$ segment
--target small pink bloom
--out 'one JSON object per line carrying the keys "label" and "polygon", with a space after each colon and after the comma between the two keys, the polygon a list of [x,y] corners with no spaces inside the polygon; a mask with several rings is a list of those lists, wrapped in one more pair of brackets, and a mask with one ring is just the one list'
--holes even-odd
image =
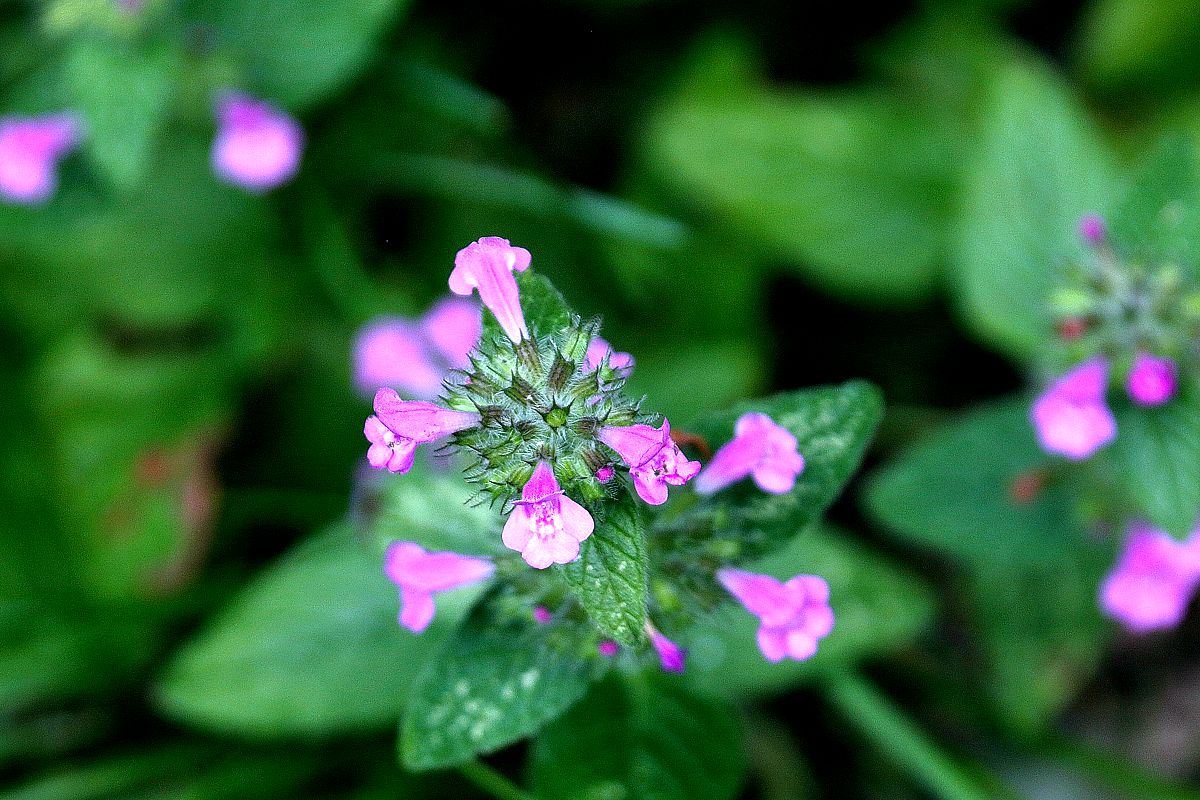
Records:
{"label": "small pink bloom", "polygon": [[585,356],[584,365],[584,371],[592,371],[598,369],[607,357],[609,367],[621,377],[626,377],[631,373],[635,363],[633,358],[630,354],[622,352],[614,352],[609,343],[600,337],[594,337],[590,343]]}
{"label": "small pink bloom", "polygon": [[1177,388],[1177,366],[1171,358],[1158,357],[1140,350],[1136,355],[1132,369],[1128,377],[1127,388],[1130,398],[1136,403],[1143,406],[1157,406],[1166,403],[1175,395]]}
{"label": "small pink bloom", "polygon": [[295,119],[268,103],[237,92],[229,92],[218,100],[216,113],[219,127],[211,153],[213,169],[220,178],[254,192],[265,192],[290,180],[298,171],[304,143],[303,130]]}
{"label": "small pink bloom", "polygon": [[608,483],[613,479],[615,472],[612,466],[605,466],[596,471],[596,476],[597,480],[602,483]]}
{"label": "small pink bloom", "polygon": [[513,509],[503,529],[502,540],[507,547],[521,553],[525,561],[534,568],[543,569],[555,563],[562,564],[569,563],[578,557],[580,543],[593,533],[594,522],[588,511],[566,495],[560,487],[549,464],[541,460],[522,490],[522,499],[515,501]]}
{"label": "small pink bloom", "polygon": [[389,317],[375,320],[364,325],[357,335],[354,347],[354,383],[361,392],[372,392],[382,386],[396,388],[421,399],[432,399],[438,396],[442,387],[443,371],[431,359],[419,332],[413,324],[401,318]]}
{"label": "small pink bloom", "polygon": [[618,643],[610,639],[605,639],[598,642],[597,649],[599,654],[606,657],[615,657],[619,651],[619,647]]}
{"label": "small pink bloom", "polygon": [[462,368],[470,365],[467,356],[477,346],[482,330],[482,321],[479,307],[473,302],[452,298],[444,298],[433,305],[421,321],[421,329],[426,338],[448,363],[451,367]]}
{"label": "small pink bloom", "polygon": [[1074,460],[1084,460],[1116,438],[1116,421],[1105,402],[1109,367],[1108,361],[1102,357],[1096,357],[1075,367],[1050,385],[1037,399],[1031,408],[1031,418],[1041,446],[1047,452],[1063,455]]}
{"label": "small pink bloom", "polygon": [[661,666],[664,671],[676,673],[682,673],[685,668],[685,662],[687,651],[665,636],[647,620],[645,628],[651,643],[659,657]]}
{"label": "small pink bloom", "polygon": [[422,443],[432,442],[458,431],[477,425],[481,417],[477,414],[452,410],[423,401],[403,401],[393,389],[381,388],[376,394],[374,402],[375,415],[367,419],[364,432],[371,445],[368,451],[368,462],[376,469],[386,468],[393,473],[405,473],[411,468],[416,446]]}
{"label": "small pink bloom", "polygon": [[57,169],[59,160],[76,147],[82,138],[79,121],[70,112],[34,117],[0,117],[0,196],[11,203],[38,204],[46,202],[53,194],[58,184]]}
{"label": "small pink bloom", "polygon": [[519,292],[513,271],[526,271],[532,260],[528,250],[510,245],[509,240],[498,237],[484,237],[457,252],[454,268],[449,279],[450,291],[465,297],[477,289],[484,305],[491,311],[506,334],[514,343],[529,336],[519,299]]}
{"label": "small pink bloom", "polygon": [[401,625],[416,633],[421,633],[428,627],[435,613],[433,594],[478,582],[491,576],[495,567],[488,559],[466,556],[451,552],[428,552],[415,542],[399,541],[390,545],[386,553],[384,571],[388,578],[400,588],[401,607],[399,619]]}
{"label": "small pink bloom", "polygon": [[659,429],[643,424],[620,427],[604,427],[599,434],[600,440],[617,453],[629,467],[637,493],[642,500],[652,505],[660,505],[667,500],[668,485],[681,486],[700,472],[701,464],[697,461],[689,461],[670,437],[669,422],[665,419]]}
{"label": "small pink bloom", "polygon": [[1175,627],[1181,622],[1200,578],[1200,532],[1194,532],[1186,542],[1179,542],[1169,535],[1142,522],[1135,522],[1130,527],[1123,550],[1115,566],[1102,583],[1099,595],[1100,605],[1106,614],[1122,623],[1130,630],[1139,633]]}
{"label": "small pink bloom", "polygon": [[754,412],[742,415],[735,423],[735,437],[719,449],[696,480],[695,489],[701,494],[711,494],[750,475],[761,490],[780,495],[791,491],[805,464],[804,458],[798,453],[796,438],[791,432],[776,423],[766,414]]}
{"label": "small pink bloom", "polygon": [[540,624],[546,624],[550,623],[553,617],[550,611],[544,606],[539,605],[534,607],[533,612],[533,616],[536,622]]}
{"label": "small pink bloom", "polygon": [[1100,244],[1106,237],[1106,226],[1102,217],[1094,214],[1089,214],[1081,218],[1079,222],[1079,233],[1082,239],[1089,244]]}
{"label": "small pink bloom", "polygon": [[829,603],[829,586],[820,576],[797,575],[784,583],[768,575],[752,573],[726,567],[716,573],[717,580],[751,613],[761,618],[756,641],[766,660],[777,662],[788,657],[800,661],[810,658],[817,652],[819,640],[832,632],[835,617]]}

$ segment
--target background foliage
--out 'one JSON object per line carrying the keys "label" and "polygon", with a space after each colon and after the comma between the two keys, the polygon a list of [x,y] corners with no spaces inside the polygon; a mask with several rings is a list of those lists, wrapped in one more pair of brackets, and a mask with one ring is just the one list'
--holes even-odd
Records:
{"label": "background foliage", "polygon": [[[0,1],[0,113],[79,110],[89,130],[86,147],[65,162],[61,190],[46,207],[0,209],[0,669],[0,800],[468,797],[478,790],[456,772],[404,773],[396,761],[396,720],[431,687],[415,680],[472,605],[471,589],[443,598],[432,629],[418,639],[395,626],[395,592],[379,571],[379,526],[420,531],[424,542],[480,553],[488,518],[462,506],[458,485],[418,472],[384,490],[362,473],[364,400],[351,389],[348,358],[354,330],[379,313],[417,314],[443,292],[454,251],[482,235],[499,234],[526,248],[582,314],[604,314],[606,338],[638,359],[630,387],[682,429],[728,432],[721,410],[755,395],[865,377],[882,388],[888,404],[866,476],[833,505],[829,523],[793,518],[761,571],[826,575],[839,625],[810,663],[769,666],[749,647],[753,620],[724,606],[691,631],[688,674],[588,685],[585,675],[563,678],[569,691],[530,706],[565,712],[528,745],[503,750],[489,763],[542,797],[973,797],[1180,798],[1200,772],[1197,628],[1132,640],[1099,618],[1094,589],[1115,554],[1115,536],[1084,528],[1070,482],[1053,482],[1028,501],[1013,494],[1013,480],[1052,469],[1024,420],[1054,262],[1070,254],[1077,216],[1094,210],[1133,230],[1152,215],[1129,198],[1194,198],[1194,164],[1161,156],[1164,136],[1185,147],[1200,136],[1200,6],[1188,0],[1035,4],[954,0],[811,12],[803,3],[551,0],[529,3],[149,0],[133,15],[104,0]],[[264,197],[218,183],[209,169],[213,92],[230,85],[269,98],[300,118],[309,137],[300,176]],[[1187,526],[1200,500],[1200,440],[1193,407],[1122,420],[1147,432],[1099,466],[1165,527]],[[1154,240],[1200,270],[1195,239],[1174,230]],[[826,504],[843,476],[812,475],[812,491]],[[1168,486],[1148,478],[1165,465],[1182,480]]]}

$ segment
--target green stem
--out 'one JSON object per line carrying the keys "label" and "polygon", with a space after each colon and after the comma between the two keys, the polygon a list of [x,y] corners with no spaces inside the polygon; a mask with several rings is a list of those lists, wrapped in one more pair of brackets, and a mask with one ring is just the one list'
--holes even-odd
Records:
{"label": "green stem", "polygon": [[848,721],[862,734],[941,800],[987,800],[988,795],[978,786],[967,779],[949,757],[918,727],[909,719],[881,692],[867,681],[851,672],[830,679],[827,683],[829,696]]}
{"label": "green stem", "polygon": [[536,800],[535,796],[523,790],[494,768],[479,759],[460,764],[458,768],[463,776],[480,789],[499,800]]}

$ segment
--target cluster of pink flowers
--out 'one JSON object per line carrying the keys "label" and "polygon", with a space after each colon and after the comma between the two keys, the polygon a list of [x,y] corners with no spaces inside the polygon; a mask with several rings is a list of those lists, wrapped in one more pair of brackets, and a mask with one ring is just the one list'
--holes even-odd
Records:
{"label": "cluster of pink flowers", "polygon": [[1181,622],[1200,581],[1200,528],[1193,532],[1186,541],[1180,542],[1169,535],[1142,522],[1136,522],[1130,526],[1123,550],[1115,566],[1101,585],[1099,596],[1101,609],[1135,633],[1173,628]]}
{"label": "cluster of pink flowers", "polygon": [[[734,438],[717,451],[707,469],[686,457],[671,437],[669,422],[602,427],[596,437],[628,467],[637,495],[649,505],[665,504],[670,486],[681,487],[697,476],[696,490],[709,495],[749,476],[765,492],[781,494],[791,491],[805,464],[794,435],[762,413],[749,413],[737,420]],[[377,382],[393,383],[415,395],[430,399],[441,381],[441,371],[427,359],[431,343],[452,365],[463,363],[480,336],[477,316],[469,323],[461,307],[439,306],[417,326],[405,321],[378,322],[364,330],[356,349],[356,381],[361,385]],[[817,640],[828,634],[834,622],[825,582],[814,576],[797,576],[784,583],[768,576],[727,569],[716,578],[751,612],[762,619],[758,640],[763,655],[774,662],[786,657],[803,660],[815,654]],[[589,510],[565,493],[549,460],[536,462],[503,527],[502,542],[537,570],[578,559],[582,543],[592,535],[596,525]],[[375,468],[403,474],[412,467],[415,448],[480,424],[480,414],[443,407],[427,400],[403,400],[393,388],[378,388],[364,431],[369,442],[368,461]],[[498,237],[485,237],[458,252],[449,288],[458,295],[478,294],[510,340],[517,344],[530,337],[514,273],[529,269],[530,252]],[[389,551],[385,572],[400,587],[402,602],[401,624],[416,632],[425,629],[433,615],[432,594],[489,578],[494,570],[490,560],[451,553],[427,553],[413,542],[398,542]],[[606,367],[614,378],[625,378],[635,365],[629,354],[614,352],[607,342],[596,337],[589,345],[581,369],[594,372]],[[647,621],[646,633],[665,671],[683,671],[686,652]],[[554,615],[541,605],[531,611],[538,624],[551,624]],[[616,643],[606,640],[599,644],[599,653],[613,657],[620,651]],[[615,474],[611,464],[597,471],[599,481],[610,482]]]}
{"label": "cluster of pink flowers", "polygon": [[[256,193],[264,192],[289,181],[298,171],[304,144],[303,130],[295,119],[272,105],[244,94],[231,92],[219,98],[216,108],[218,127],[211,154],[213,170],[221,179]],[[0,198],[11,203],[33,205],[46,203],[57,189],[59,162],[83,142],[86,130],[79,116],[69,112],[35,116],[11,116],[0,118]]]}

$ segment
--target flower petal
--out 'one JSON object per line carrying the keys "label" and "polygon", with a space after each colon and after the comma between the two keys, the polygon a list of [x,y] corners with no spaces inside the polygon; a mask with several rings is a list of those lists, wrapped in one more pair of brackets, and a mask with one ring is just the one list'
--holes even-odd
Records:
{"label": "flower petal", "polygon": [[400,591],[401,605],[399,616],[399,621],[402,626],[415,633],[421,633],[428,627],[435,613],[435,605],[431,592],[407,586],[402,586]]}

